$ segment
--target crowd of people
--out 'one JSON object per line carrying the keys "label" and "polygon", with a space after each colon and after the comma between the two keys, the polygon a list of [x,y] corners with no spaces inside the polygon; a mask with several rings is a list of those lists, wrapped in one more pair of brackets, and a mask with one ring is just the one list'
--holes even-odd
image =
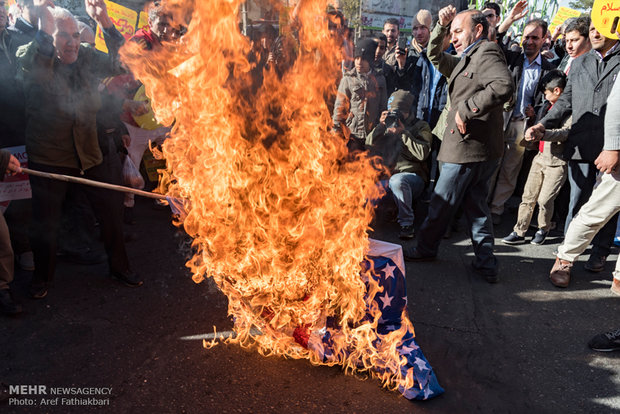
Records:
{"label": "crowd of people", "polygon": [[[620,40],[600,33],[587,16],[569,19],[550,33],[547,20],[528,17],[527,1],[520,1],[503,15],[500,5],[487,1],[480,10],[457,11],[452,5],[440,10],[435,22],[429,10],[418,10],[413,19],[410,40],[401,32],[399,19],[387,18],[381,32],[352,42],[342,12],[328,10],[329,29],[341,40],[343,61],[336,75],[337,92],[327,105],[333,109],[333,133],[344,140],[350,152],[366,151],[379,157],[390,172],[383,184],[396,206],[401,240],[418,239],[415,247],[405,243],[404,254],[407,261],[430,261],[436,259],[442,239],[448,238],[457,220],[464,215],[475,255],[471,268],[489,283],[498,283],[498,262],[494,252],[495,228],[503,218],[506,204],[512,195],[522,197],[513,231],[500,240],[509,245],[524,243],[531,224],[537,228],[529,243],[542,246],[553,229],[565,236],[549,278],[553,286],[569,287],[571,266],[591,242],[594,246],[584,268],[595,273],[603,271],[614,239],[620,207],[619,172],[620,133],[618,120],[608,114],[618,113],[620,87],[616,79],[620,69]],[[142,85],[118,60],[118,50],[124,41],[107,14],[104,0],[84,0],[88,17],[78,20],[68,11],[54,6],[52,0],[17,0],[9,27],[4,0],[0,0],[0,77],[0,148],[25,144],[30,169],[90,178],[102,182],[122,183],[121,171],[127,158],[138,166],[149,141],[162,141],[169,129],[160,125],[146,129],[135,120],[150,110],[144,101],[134,98]],[[122,221],[132,222],[133,200],[108,190],[74,186],[64,182],[31,176],[32,199],[11,202],[0,222],[0,307],[8,315],[22,311],[10,293],[14,259],[21,268],[34,271],[29,294],[38,300],[46,296],[55,271],[63,215],[71,203],[84,222],[99,222],[111,275],[131,287],[141,286],[142,279],[130,269]],[[296,58],[295,38],[264,22],[250,34],[253,46],[249,56],[258,85],[264,71],[275,70],[280,77]],[[158,0],[149,6],[149,29],[137,31],[133,39],[148,53],[181,37],[186,28],[176,25]],[[594,349],[620,350],[620,331],[597,339]],[[20,172],[18,161],[4,150],[0,155],[0,171],[10,173]],[[100,27],[109,53],[94,50],[94,24]],[[420,201],[428,201],[428,212],[417,232],[413,224]],[[616,264],[611,291],[620,296],[620,264]],[[84,262],[102,261],[87,251],[72,252]]]}

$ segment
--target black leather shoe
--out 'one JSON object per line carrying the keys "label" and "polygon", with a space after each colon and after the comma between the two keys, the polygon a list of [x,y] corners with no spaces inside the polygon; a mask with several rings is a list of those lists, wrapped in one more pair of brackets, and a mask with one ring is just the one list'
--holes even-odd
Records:
{"label": "black leather shoe", "polygon": [[142,285],[143,281],[132,271],[128,269],[124,271],[119,271],[111,270],[111,276],[121,281],[125,284],[130,287],[138,287]]}
{"label": "black leather shoe", "polygon": [[485,279],[488,283],[493,284],[497,283],[499,279],[498,276],[497,270],[483,269],[480,268],[474,265],[474,264],[473,260],[470,264],[471,269],[477,274],[485,278]]}
{"label": "black leather shoe", "polygon": [[589,272],[598,273],[604,270],[605,265],[607,257],[595,254],[591,254],[588,260],[584,265],[584,269],[588,270]]}
{"label": "black leather shoe", "polygon": [[403,248],[404,259],[407,261],[420,262],[428,261],[432,261],[436,260],[436,256],[424,256],[415,248]]}
{"label": "black leather shoe", "polygon": [[13,300],[11,293],[9,289],[2,289],[0,292],[0,311],[6,315],[12,316],[18,314],[22,312],[22,307]]}

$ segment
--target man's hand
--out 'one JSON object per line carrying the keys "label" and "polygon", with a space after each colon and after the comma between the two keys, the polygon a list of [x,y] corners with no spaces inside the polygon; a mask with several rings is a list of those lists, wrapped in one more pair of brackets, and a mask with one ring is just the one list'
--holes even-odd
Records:
{"label": "man's hand", "polygon": [[603,150],[594,162],[597,169],[603,173],[607,173],[609,174],[617,172],[620,165],[620,150]]}
{"label": "man's hand", "polygon": [[541,124],[539,123],[527,129],[525,133],[524,137],[526,141],[540,141],[544,136],[545,131],[546,131],[545,127]]}
{"label": "man's hand", "polygon": [[379,121],[379,123],[385,126],[385,121],[388,115],[389,111],[383,111],[381,114]]}
{"label": "man's hand", "polygon": [[529,118],[534,117],[535,115],[535,111],[531,104],[528,104],[524,111],[525,112],[524,115]]}
{"label": "man's hand", "polygon": [[498,29],[498,33],[506,33],[512,24],[517,21],[521,19],[527,15],[529,11],[528,8],[528,2],[524,0],[520,0],[522,1],[517,2],[513,8],[509,13],[506,18],[501,24]]}
{"label": "man's hand", "polygon": [[396,127],[391,127],[386,130],[386,133],[393,134],[401,134],[405,129],[403,124],[399,119],[398,122],[398,126]]}
{"label": "man's hand", "polygon": [[107,8],[104,0],[85,0],[85,8],[88,15],[94,20],[104,29],[110,28],[113,24],[111,20],[108,15]]}
{"label": "man's hand", "polygon": [[455,117],[455,119],[456,125],[460,133],[464,135],[466,132],[466,124],[462,119],[457,110]]}
{"label": "man's hand", "polygon": [[130,135],[126,134],[124,134],[121,136],[121,140],[124,147],[128,149],[131,144],[131,139]]}
{"label": "man's hand", "polygon": [[456,8],[452,5],[450,5],[443,8],[439,11],[438,18],[438,22],[441,26],[445,27],[452,22],[452,21],[455,17],[457,13],[457,12]]}
{"label": "man's hand", "polygon": [[21,173],[21,168],[20,163],[17,159],[17,158],[12,155],[11,154],[9,161],[9,163],[7,167],[6,174],[11,175],[15,173]]}
{"label": "man's hand", "polygon": [[559,36],[563,34],[562,32],[563,28],[563,24],[561,24],[556,26],[552,34],[552,41],[555,42],[559,37]]}
{"label": "man's hand", "polygon": [[508,15],[507,20],[509,20],[513,23],[525,17],[529,13],[528,6],[528,1],[524,0],[520,0],[522,1],[518,1]]}
{"label": "man's hand", "polygon": [[408,52],[408,49],[405,49],[404,53],[399,53],[399,50],[396,51],[396,60],[400,69],[404,69],[405,68],[406,60]]}

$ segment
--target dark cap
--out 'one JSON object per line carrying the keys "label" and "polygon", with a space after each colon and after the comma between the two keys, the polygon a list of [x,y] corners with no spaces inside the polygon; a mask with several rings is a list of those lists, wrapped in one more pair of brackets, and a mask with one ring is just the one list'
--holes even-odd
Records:
{"label": "dark cap", "polygon": [[387,105],[389,111],[399,110],[402,113],[410,113],[414,98],[412,94],[405,90],[400,89],[396,91],[389,97]]}
{"label": "dark cap", "polygon": [[364,38],[359,40],[355,46],[354,58],[360,57],[370,63],[374,62],[375,58],[375,53],[377,45],[376,41],[371,38]]}

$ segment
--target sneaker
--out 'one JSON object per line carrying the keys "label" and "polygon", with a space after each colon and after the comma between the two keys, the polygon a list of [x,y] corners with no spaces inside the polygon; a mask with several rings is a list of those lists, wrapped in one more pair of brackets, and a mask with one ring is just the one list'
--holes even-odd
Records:
{"label": "sneaker", "polygon": [[591,272],[596,273],[603,271],[604,269],[607,257],[595,254],[591,254],[588,260],[584,265],[584,269],[585,269]]}
{"label": "sneaker", "polygon": [[409,225],[407,226],[401,226],[400,229],[399,238],[402,239],[410,239],[414,238],[415,234],[413,225]]}
{"label": "sneaker", "polygon": [[133,271],[128,269],[124,271],[119,271],[111,270],[110,272],[111,276],[121,281],[125,284],[130,287],[137,287],[142,286],[143,282]]}
{"label": "sneaker", "polygon": [[33,253],[32,251],[28,251],[17,255],[17,263],[21,269],[25,270],[26,271],[34,271],[35,269]]}
{"label": "sneaker", "polygon": [[595,336],[589,341],[588,346],[592,349],[596,351],[604,352],[608,352],[620,350],[620,329],[616,330],[617,331],[599,334]]}
{"label": "sneaker", "polygon": [[421,254],[419,252],[416,248],[403,248],[403,252],[404,258],[407,261],[419,262],[428,261],[432,261],[436,260],[436,256],[424,256]]}
{"label": "sneaker", "polygon": [[514,245],[524,243],[525,239],[525,237],[520,236],[514,231],[501,240],[505,244]]}
{"label": "sneaker", "polygon": [[9,289],[2,289],[0,292],[0,311],[6,315],[13,316],[18,314],[22,312],[22,307],[13,300],[11,293]]}
{"label": "sneaker", "polygon": [[550,275],[550,280],[553,285],[564,288],[568,286],[570,281],[570,272],[572,265],[572,263],[568,261],[560,259],[559,257],[556,257],[556,260],[551,270]]}
{"label": "sneaker", "polygon": [[548,232],[547,232],[542,229],[538,229],[538,230],[535,234],[530,243],[536,245],[542,245],[544,242],[548,234]]}
{"label": "sneaker", "polygon": [[612,285],[610,290],[615,294],[620,296],[620,279],[616,279],[614,276],[613,280]]}

